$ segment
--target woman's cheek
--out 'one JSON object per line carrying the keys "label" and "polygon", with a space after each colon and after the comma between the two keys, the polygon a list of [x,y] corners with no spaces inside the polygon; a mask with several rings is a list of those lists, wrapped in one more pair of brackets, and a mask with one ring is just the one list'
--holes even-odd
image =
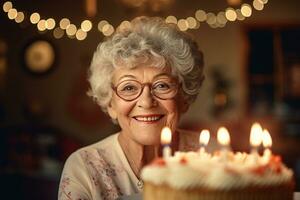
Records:
{"label": "woman's cheek", "polygon": [[179,118],[179,114],[178,109],[176,102],[172,102],[171,104],[170,102],[168,109],[167,108],[168,112],[169,110],[167,118],[166,125],[167,126],[171,128],[171,130],[175,131],[177,128]]}

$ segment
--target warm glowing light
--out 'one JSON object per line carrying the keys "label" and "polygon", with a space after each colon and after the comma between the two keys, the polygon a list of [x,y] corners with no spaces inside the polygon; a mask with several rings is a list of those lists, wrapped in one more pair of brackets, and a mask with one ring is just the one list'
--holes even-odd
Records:
{"label": "warm glowing light", "polygon": [[267,131],[269,130],[264,129],[263,131],[262,138],[262,142],[264,147],[266,148],[270,148],[272,145],[272,139],[269,132]]}
{"label": "warm glowing light", "polygon": [[242,12],[243,16],[248,17],[250,17],[252,13],[252,9],[250,5],[248,4],[243,4],[241,7],[241,14]]}
{"label": "warm glowing light", "polygon": [[195,13],[195,17],[199,22],[203,22],[206,21],[207,17],[206,12],[202,10],[197,10]]}
{"label": "warm glowing light", "polygon": [[38,30],[41,31],[45,31],[46,29],[46,20],[43,19],[39,21],[37,25]]}
{"label": "warm glowing light", "polygon": [[8,12],[11,8],[12,10],[13,5],[12,7],[12,2],[8,1],[4,3],[3,6],[3,11],[6,12]]}
{"label": "warm glowing light", "polygon": [[172,138],[172,134],[170,128],[166,127],[164,127],[161,132],[161,142],[163,145],[167,145],[171,143]]}
{"label": "warm glowing light", "polygon": [[90,20],[85,20],[81,23],[81,27],[82,31],[87,32],[91,30],[92,28],[92,24]]}
{"label": "warm glowing light", "polygon": [[77,29],[75,25],[74,24],[70,24],[66,29],[66,31],[67,35],[72,36],[76,34]]}
{"label": "warm glowing light", "polygon": [[76,38],[79,40],[83,40],[87,37],[87,33],[84,31],[80,29],[78,29],[78,31],[76,33]]}
{"label": "warm glowing light", "polygon": [[194,29],[199,29],[200,27],[200,23],[201,22],[197,21],[196,26]]}
{"label": "warm glowing light", "polygon": [[242,14],[240,9],[237,9],[236,12],[237,15],[237,19],[241,21],[245,19],[245,16]]}
{"label": "warm glowing light", "polygon": [[15,20],[17,23],[21,23],[24,19],[25,17],[23,12],[18,12],[17,14],[17,18],[16,16]]}
{"label": "warm glowing light", "polygon": [[16,18],[17,16],[17,10],[13,8],[9,10],[8,13],[8,18],[11,19],[11,20]]}
{"label": "warm glowing light", "polygon": [[50,18],[46,20],[46,28],[49,30],[55,29],[54,28],[56,24],[55,20],[52,18]]}
{"label": "warm glowing light", "polygon": [[60,28],[64,30],[64,29],[68,29],[67,28],[70,24],[70,20],[66,18],[62,18],[64,19],[61,19],[59,23],[60,27]]}
{"label": "warm glowing light", "polygon": [[32,14],[31,14],[30,18],[30,22],[33,24],[37,24],[40,20],[40,16],[38,12],[37,14],[36,12]]}
{"label": "warm glowing light", "polygon": [[234,6],[236,6],[240,4],[241,2],[241,0],[227,0],[228,4]]}
{"label": "warm glowing light", "polygon": [[231,21],[235,21],[237,17],[237,15],[234,9],[232,8],[227,8],[225,12],[225,17],[226,15],[227,20]]}
{"label": "warm glowing light", "polygon": [[206,21],[209,25],[214,24],[215,24],[217,19],[214,13],[209,13],[208,12]]}
{"label": "warm glowing light", "polygon": [[103,34],[106,36],[111,36],[109,35],[113,34],[114,30],[114,27],[113,26],[109,24],[105,24],[102,29]]}
{"label": "warm glowing light", "polygon": [[260,1],[262,0],[254,0],[253,2],[253,6],[255,9],[260,11],[263,10],[264,6],[264,4]]}
{"label": "warm glowing light", "polygon": [[220,24],[226,24],[227,22],[226,15],[225,17],[225,12],[219,12],[217,16],[217,22]]}
{"label": "warm glowing light", "polygon": [[108,21],[104,20],[101,20],[98,24],[98,30],[101,32],[103,32],[103,27],[107,24],[109,24]]}
{"label": "warm glowing light", "polygon": [[268,0],[259,0],[261,3],[266,4],[268,3]]}
{"label": "warm glowing light", "polygon": [[250,137],[250,144],[255,147],[257,147],[261,144],[262,140],[262,135],[263,131],[261,125],[257,122],[253,124],[251,128]]}
{"label": "warm glowing light", "polygon": [[200,134],[199,141],[200,145],[205,145],[205,147],[208,143],[210,138],[210,132],[208,130],[204,129],[205,130],[202,130]]}
{"label": "warm glowing light", "polygon": [[53,36],[57,39],[59,39],[63,37],[64,33],[64,32],[60,27],[56,27],[58,28],[55,28],[53,32]]}
{"label": "warm glowing light", "polygon": [[218,130],[217,134],[217,138],[219,143],[224,146],[228,146],[230,143],[230,136],[228,130],[224,127],[220,127]]}
{"label": "warm glowing light", "polygon": [[188,17],[186,20],[188,24],[188,28],[193,29],[197,26],[197,23],[196,19],[192,17]]}
{"label": "warm glowing light", "polygon": [[185,19],[182,19],[178,20],[178,21],[177,25],[180,30],[182,31],[186,31],[188,28],[188,23]]}
{"label": "warm glowing light", "polygon": [[119,29],[123,30],[127,30],[131,28],[131,23],[129,21],[125,20],[126,21],[122,21],[119,27]]}
{"label": "warm glowing light", "polygon": [[177,18],[174,16],[168,16],[165,21],[167,22],[165,23],[170,23],[177,24]]}

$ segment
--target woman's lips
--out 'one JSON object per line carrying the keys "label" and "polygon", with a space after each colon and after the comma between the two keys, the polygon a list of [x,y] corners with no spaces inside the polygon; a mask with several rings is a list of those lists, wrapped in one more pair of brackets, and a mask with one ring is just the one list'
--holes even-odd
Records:
{"label": "woman's lips", "polygon": [[137,121],[140,122],[150,123],[154,123],[158,121],[162,118],[164,117],[164,115],[160,115],[154,114],[156,115],[140,115],[132,117]]}

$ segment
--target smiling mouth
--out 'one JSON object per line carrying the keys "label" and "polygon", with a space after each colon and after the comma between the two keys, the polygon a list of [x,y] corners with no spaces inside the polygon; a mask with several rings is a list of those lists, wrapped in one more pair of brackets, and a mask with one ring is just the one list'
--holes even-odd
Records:
{"label": "smiling mouth", "polygon": [[147,115],[149,116],[137,116],[133,117],[134,119],[140,122],[146,122],[151,123],[159,121],[160,119],[164,117],[164,115],[149,115],[151,116]]}

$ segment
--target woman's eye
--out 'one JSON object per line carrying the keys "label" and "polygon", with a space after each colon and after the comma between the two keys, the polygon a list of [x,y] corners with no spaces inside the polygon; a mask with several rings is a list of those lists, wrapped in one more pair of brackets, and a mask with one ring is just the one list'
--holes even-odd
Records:
{"label": "woman's eye", "polygon": [[157,89],[169,89],[170,88],[170,84],[161,82],[156,84],[155,84],[154,88]]}
{"label": "woman's eye", "polygon": [[136,87],[131,85],[126,85],[128,86],[124,86],[122,90],[123,91],[131,91],[136,90]]}

